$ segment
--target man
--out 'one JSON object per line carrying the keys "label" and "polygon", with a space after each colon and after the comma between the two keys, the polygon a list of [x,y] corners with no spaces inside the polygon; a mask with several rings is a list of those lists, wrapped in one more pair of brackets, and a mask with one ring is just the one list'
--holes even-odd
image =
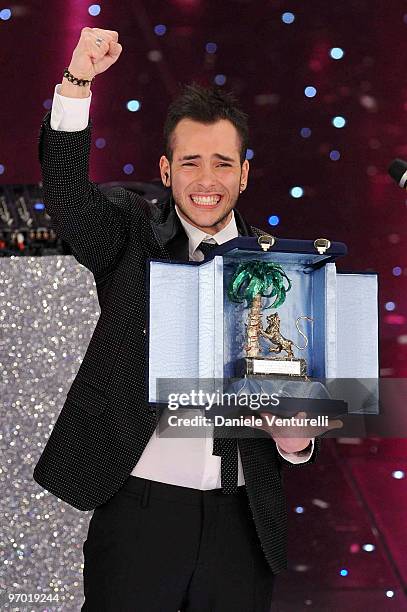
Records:
{"label": "man", "polygon": [[156,413],[148,407],[146,384],[146,316],[148,300],[145,275],[147,258],[202,261],[206,243],[221,244],[239,235],[256,236],[265,232],[249,226],[235,208],[239,195],[247,188],[249,163],[245,158],[247,131],[246,115],[234,106],[232,95],[191,85],[170,107],[165,126],[166,151],[159,161],[163,183],[172,190],[172,198],[160,207],[123,188],[115,188],[106,196],[88,177],[91,128],[88,116],[91,99],[91,78],[109,68],[122,53],[117,32],[84,27],[62,83],[55,88],[52,112],[45,115],[41,129],[39,147],[45,206],[60,236],[70,243],[74,257],[94,274],[101,314],[83,360],[56,423],[34,471],[34,479],[47,490],[81,511],[94,509],[84,547],[84,610],[102,612],[206,611],[267,612],[270,607],[274,575],[286,567],[286,508],[280,468],[314,462],[320,443],[315,431],[296,437],[283,430],[261,438],[238,439],[238,479],[235,488],[221,479],[221,466],[227,466],[225,457],[214,453],[212,437],[187,439],[158,437]]}

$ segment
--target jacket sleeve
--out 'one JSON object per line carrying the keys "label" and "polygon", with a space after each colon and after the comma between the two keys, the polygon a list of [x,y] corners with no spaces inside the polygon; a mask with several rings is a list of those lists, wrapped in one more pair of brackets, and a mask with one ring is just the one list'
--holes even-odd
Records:
{"label": "jacket sleeve", "polygon": [[293,463],[287,460],[278,453],[276,453],[281,466],[286,466],[291,468],[300,467],[313,463],[315,463],[317,457],[320,451],[321,443],[321,437],[315,437],[314,442],[314,448],[312,453],[308,460],[300,463]]}
{"label": "jacket sleeve", "polygon": [[72,132],[53,130],[50,125],[51,110],[44,116],[39,135],[39,160],[41,165],[44,205],[58,236],[69,243],[76,259],[96,276],[101,275],[107,269],[112,267],[120,256],[127,241],[129,226],[129,198],[125,189],[118,189],[116,198],[110,198],[99,189],[88,177],[92,122],[83,130]]}

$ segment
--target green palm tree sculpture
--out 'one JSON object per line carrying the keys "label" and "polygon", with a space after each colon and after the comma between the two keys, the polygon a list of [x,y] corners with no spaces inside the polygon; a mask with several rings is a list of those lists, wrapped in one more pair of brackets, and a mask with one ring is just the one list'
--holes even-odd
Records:
{"label": "green palm tree sculpture", "polygon": [[273,302],[264,308],[277,308],[285,302],[287,292],[291,289],[291,282],[280,265],[270,262],[254,260],[240,263],[233,274],[227,290],[228,296],[231,301],[241,303],[247,300],[247,305],[251,307],[248,317],[247,332],[247,344],[245,348],[248,357],[257,357],[260,351],[259,337],[262,326],[261,314],[262,298],[275,298]]}

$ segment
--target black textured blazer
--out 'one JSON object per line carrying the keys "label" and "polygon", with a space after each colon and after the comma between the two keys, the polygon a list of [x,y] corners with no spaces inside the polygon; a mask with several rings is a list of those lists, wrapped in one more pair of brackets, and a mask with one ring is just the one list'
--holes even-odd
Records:
{"label": "black textured blazer", "polygon": [[[39,157],[42,169],[44,203],[59,236],[69,243],[76,259],[94,274],[101,313],[80,367],[67,395],[65,402],[33,472],[34,479],[45,489],[79,510],[90,510],[105,502],[120,488],[137,463],[157,425],[156,413],[147,406],[146,373],[147,357],[146,315],[147,311],[146,258],[188,260],[188,238],[171,202],[158,206],[123,188],[117,186],[105,195],[88,177],[92,121],[82,131],[68,132],[51,130],[49,111],[44,117],[39,136]],[[273,572],[277,573],[286,567],[287,512],[281,472],[282,466],[299,467],[314,462],[320,446],[320,438],[315,439],[314,451],[308,462],[294,465],[280,456],[272,437],[238,438],[240,453],[250,507],[264,554]],[[248,225],[235,208],[237,228],[241,235],[257,236],[265,232]]]}

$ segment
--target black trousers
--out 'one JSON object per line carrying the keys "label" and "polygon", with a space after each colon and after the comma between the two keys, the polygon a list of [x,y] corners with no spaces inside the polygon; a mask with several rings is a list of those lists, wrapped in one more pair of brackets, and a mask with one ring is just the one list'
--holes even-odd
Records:
{"label": "black trousers", "polygon": [[240,487],[236,495],[225,495],[219,489],[204,491],[157,482],[129,475],[122,488],[105,503],[94,509],[89,525],[88,536],[83,546],[84,560],[84,602],[81,612],[270,612],[274,576],[264,556],[250,510],[245,486]]}

